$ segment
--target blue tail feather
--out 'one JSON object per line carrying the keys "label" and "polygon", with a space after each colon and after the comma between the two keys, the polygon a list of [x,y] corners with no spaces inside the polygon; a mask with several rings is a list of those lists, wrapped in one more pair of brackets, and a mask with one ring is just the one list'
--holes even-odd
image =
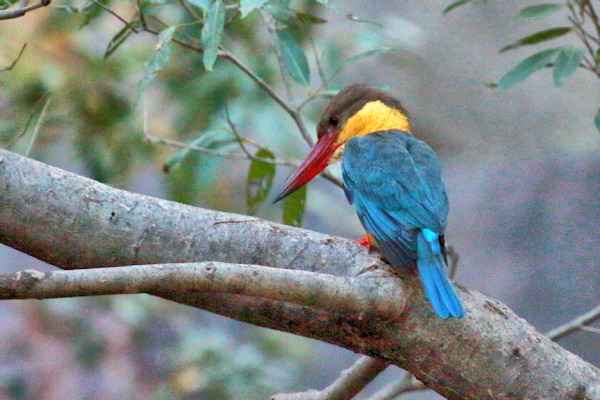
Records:
{"label": "blue tail feather", "polygon": [[440,317],[447,318],[451,316],[461,318],[464,314],[464,309],[460,300],[452,284],[447,276],[438,238],[438,234],[428,229],[423,229],[417,236],[417,265],[420,277],[427,297]]}

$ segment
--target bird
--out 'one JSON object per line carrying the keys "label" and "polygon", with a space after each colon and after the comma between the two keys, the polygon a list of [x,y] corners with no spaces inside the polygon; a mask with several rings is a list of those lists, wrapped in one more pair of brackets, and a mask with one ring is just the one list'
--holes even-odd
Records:
{"label": "bird", "polygon": [[465,315],[464,307],[453,284],[449,279],[444,234],[446,228],[449,203],[443,181],[440,161],[429,145],[412,135],[408,115],[398,99],[389,93],[366,83],[355,83],[343,89],[333,98],[325,109],[317,126],[317,142],[305,160],[289,178],[274,202],[281,200],[309,182],[329,165],[341,162],[344,192],[348,201],[352,204],[366,233],[366,237],[359,242],[369,248],[375,246],[391,266],[417,272],[426,296],[438,316],[445,319],[453,317],[460,318]]}

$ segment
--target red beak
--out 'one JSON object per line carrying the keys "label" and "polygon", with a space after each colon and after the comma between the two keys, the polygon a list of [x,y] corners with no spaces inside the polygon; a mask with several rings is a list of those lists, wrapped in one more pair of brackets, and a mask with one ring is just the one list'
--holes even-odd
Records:
{"label": "red beak", "polygon": [[274,201],[274,203],[286,197],[307,183],[326,168],[329,160],[335,151],[341,145],[336,142],[339,131],[331,131],[320,138],[313,148],[310,153],[301,165],[287,180],[284,188]]}

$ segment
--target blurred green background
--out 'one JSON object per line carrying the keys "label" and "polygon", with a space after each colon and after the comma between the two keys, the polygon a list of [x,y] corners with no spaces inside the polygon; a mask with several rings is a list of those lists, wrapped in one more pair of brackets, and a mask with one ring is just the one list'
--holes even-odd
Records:
{"label": "blurred green background", "polygon": [[[497,50],[536,31],[569,24],[565,10],[540,18],[516,18],[522,7],[538,4],[530,1],[476,2],[442,14],[449,1],[358,1],[321,3],[308,1],[268,1],[272,9],[255,10],[241,19],[236,2],[226,2],[222,44],[289,101],[299,104],[322,86],[316,59],[327,77],[343,67],[330,81],[326,94],[353,82],[366,81],[388,89],[399,97],[412,116],[414,133],[431,144],[442,160],[451,207],[447,238],[461,257],[456,281],[470,289],[480,290],[504,302],[543,332],[595,306],[600,293],[600,264],[598,260],[600,169],[598,158],[598,132],[592,123],[600,102],[599,79],[588,71],[577,70],[560,89],[553,86],[551,71],[540,71],[508,91],[486,87],[534,52],[550,47],[546,43],[501,54]],[[217,59],[210,72],[202,55],[170,43],[171,56],[140,96],[139,84],[157,47],[156,35],[134,32],[106,59],[106,49],[124,24],[92,1],[58,1],[18,19],[0,21],[0,69],[12,62],[26,41],[28,45],[13,70],[0,73],[0,146],[116,187],[207,208],[245,214],[250,210],[260,217],[281,222],[282,204],[270,205],[271,192],[249,205],[246,198],[249,161],[203,154],[144,140],[145,135],[241,154],[225,115],[227,110],[241,135],[289,158],[302,159],[309,151],[292,119],[245,74],[226,60]],[[276,392],[322,388],[358,357],[354,353],[318,342],[247,325],[147,296],[118,297],[0,303],[0,398],[13,399],[263,399]],[[320,178],[309,185],[302,227],[353,238],[361,237],[363,230],[340,189]],[[201,44],[202,24],[188,24],[209,14],[209,1],[142,1],[149,25],[159,31],[165,28],[150,15],[170,26],[178,25],[174,38]],[[262,14],[279,28],[286,26],[293,45],[303,50],[310,69],[310,81],[299,85],[277,61],[279,40],[270,33]],[[581,331],[560,343],[599,366],[598,336]],[[53,268],[6,247],[0,247],[1,270]],[[313,139],[315,124],[327,99],[318,97],[301,110]],[[129,21],[136,20],[137,2],[103,1],[104,5]],[[372,392],[401,374],[398,368],[389,368],[368,390]],[[277,165],[273,186],[279,187],[292,169]],[[554,40],[558,45],[581,46],[573,33]],[[410,398],[440,398],[433,393],[418,393]],[[339,167],[329,168],[339,178]]]}

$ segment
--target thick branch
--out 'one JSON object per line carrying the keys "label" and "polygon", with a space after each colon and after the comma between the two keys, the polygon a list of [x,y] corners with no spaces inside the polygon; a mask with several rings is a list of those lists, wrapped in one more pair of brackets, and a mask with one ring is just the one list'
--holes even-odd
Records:
{"label": "thick branch", "polygon": [[[0,149],[0,242],[64,269],[119,266],[126,265],[212,261],[261,265],[316,272],[344,277],[354,277],[378,260],[352,241],[242,216],[196,208],[115,189]],[[550,341],[500,303],[476,292],[459,290],[468,312],[466,318],[445,320],[436,317],[422,294],[418,280],[412,276],[399,279],[380,269],[366,272],[365,282],[391,291],[402,290],[406,298],[407,308],[398,310],[401,320],[393,320],[386,316],[344,313],[334,309],[324,311],[287,302],[237,295],[157,290],[155,294],[250,323],[322,340],[393,363],[409,371],[431,388],[450,399],[483,399],[534,398],[553,399],[600,398],[600,372],[594,367]]]}

